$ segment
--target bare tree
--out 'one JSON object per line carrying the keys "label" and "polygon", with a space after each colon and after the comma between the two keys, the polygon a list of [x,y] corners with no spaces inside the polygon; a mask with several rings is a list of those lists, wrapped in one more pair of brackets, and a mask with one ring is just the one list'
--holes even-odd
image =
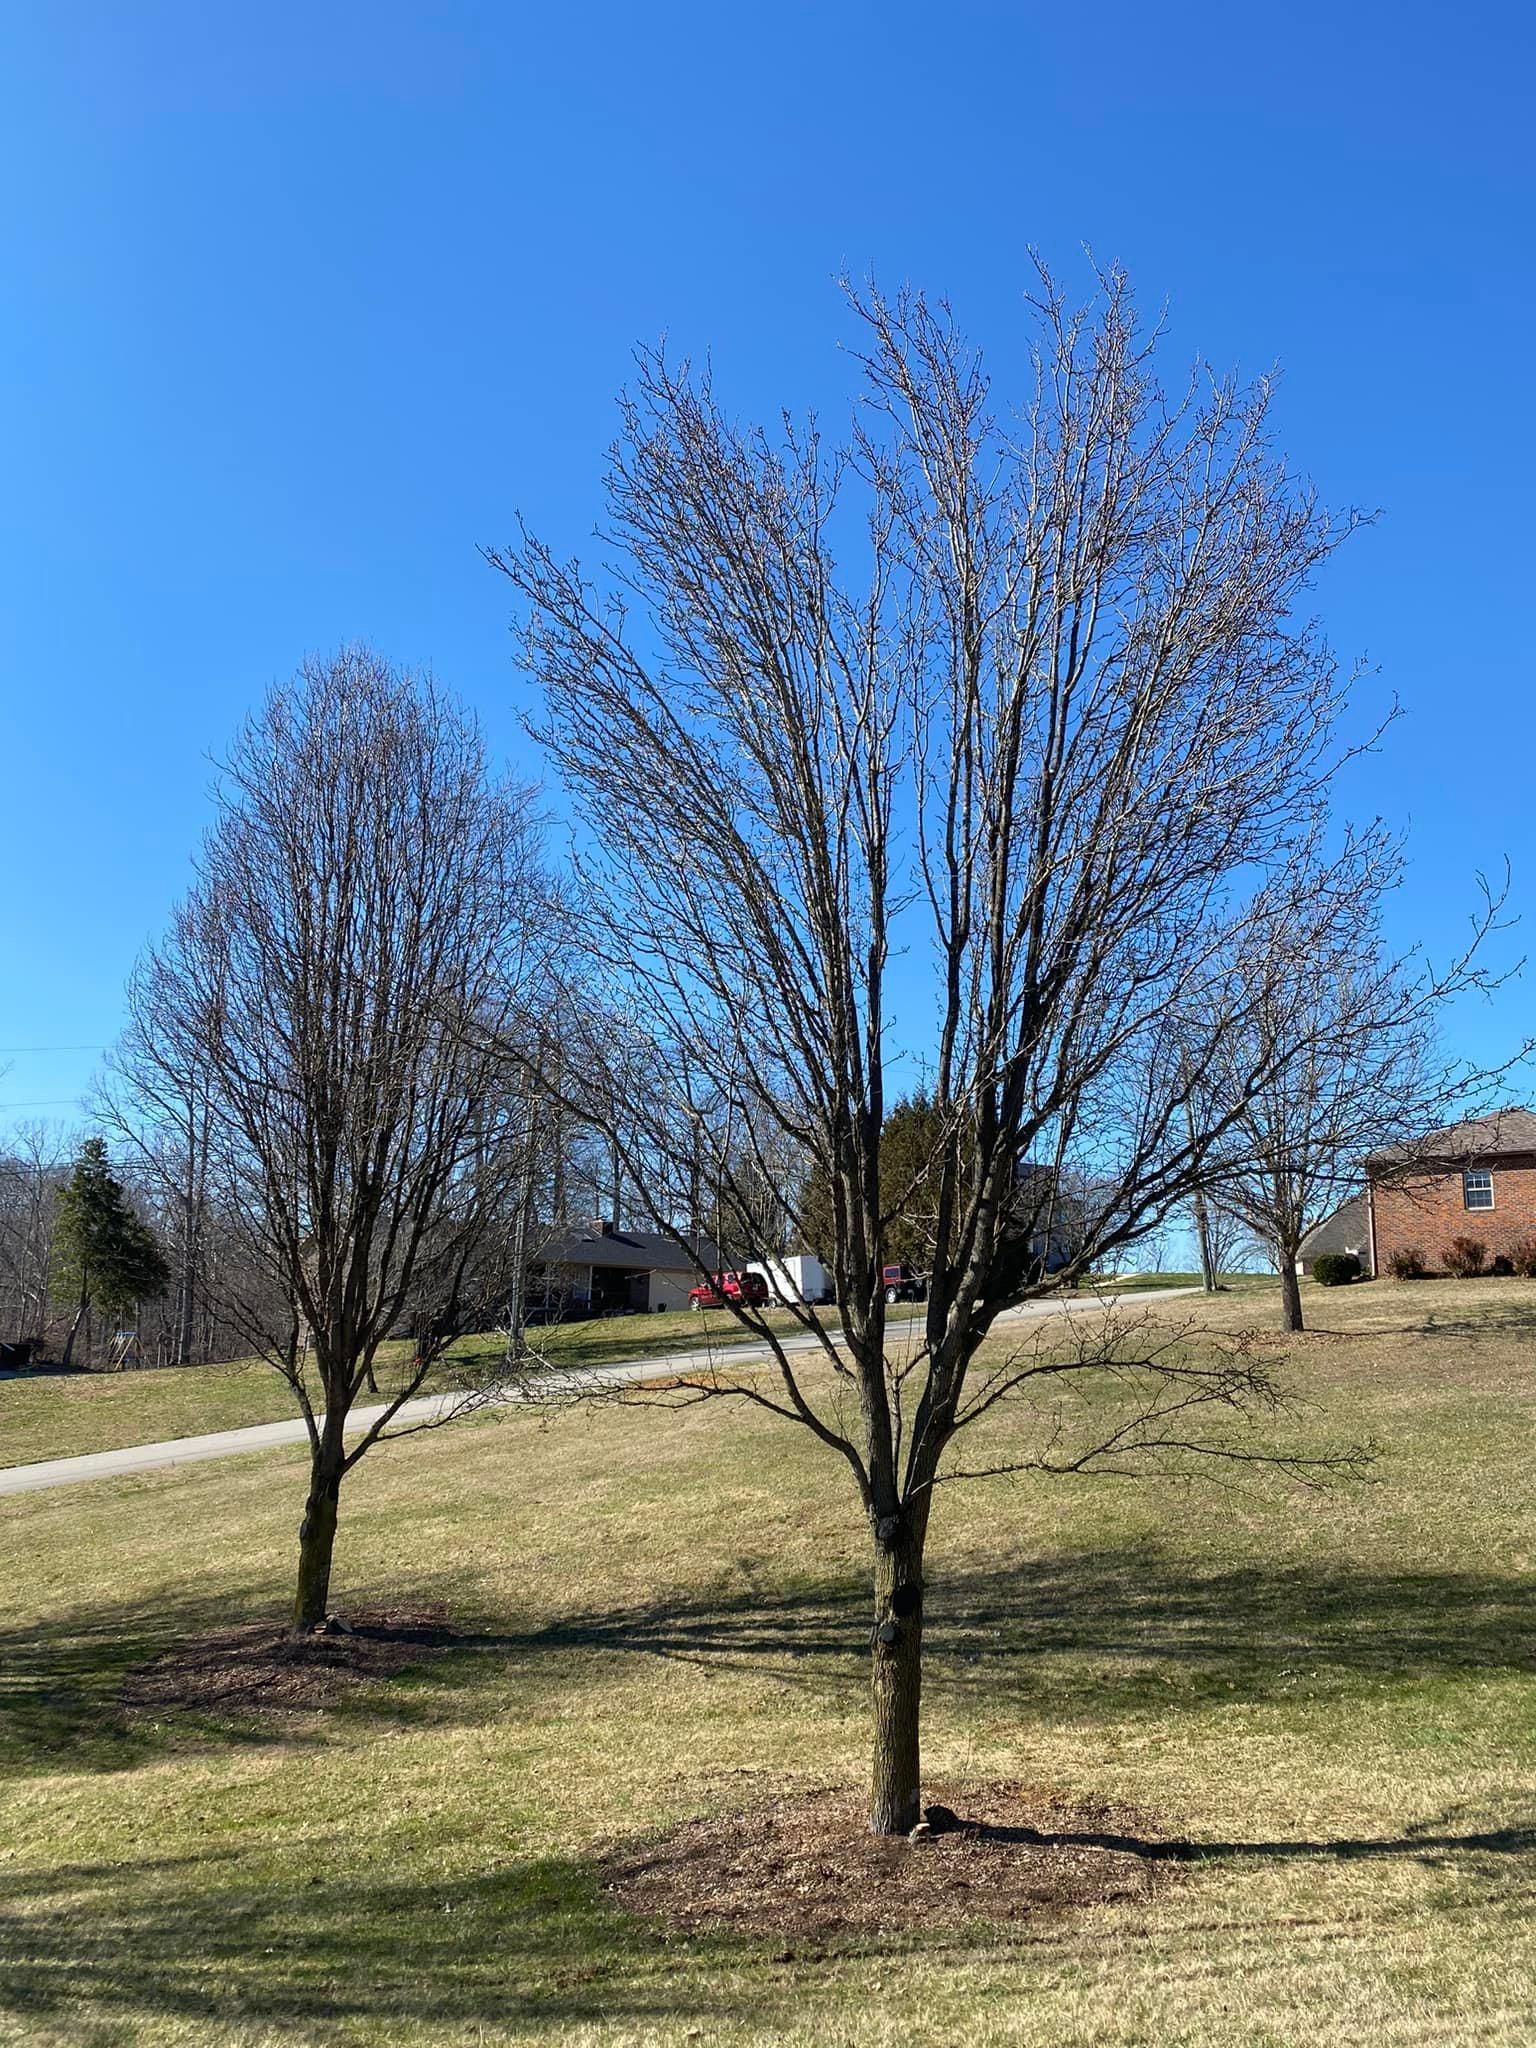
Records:
{"label": "bare tree", "polygon": [[[1478,1071],[1447,1053],[1440,1031],[1450,1001],[1496,984],[1483,962],[1484,942],[1498,927],[1504,898],[1486,890],[1463,952],[1437,969],[1416,949],[1394,955],[1381,939],[1381,904],[1403,879],[1403,846],[1378,826],[1348,842],[1299,920],[1288,901],[1245,933],[1239,969],[1252,995],[1201,1069],[1199,1114],[1227,1128],[1211,1159],[1209,1181],[1212,1204],[1261,1244],[1280,1277],[1283,1325],[1290,1332],[1305,1327],[1298,1268],[1303,1240],[1310,1228],[1362,1185],[1364,1156],[1393,1149],[1410,1165],[1419,1142],[1454,1114],[1473,1114],[1512,1063]],[[1303,1048],[1298,1055],[1276,1063],[1276,1049]],[[1268,1070],[1262,1084],[1252,1085],[1255,1070]]]}
{"label": "bare tree", "polygon": [[[306,1631],[325,1621],[342,1478],[387,1433],[462,1323],[485,1268],[486,1237],[503,1216],[523,1125],[494,1044],[504,1021],[525,1005],[543,925],[535,823],[527,791],[490,783],[478,729],[428,681],[401,674],[364,649],[350,649],[274,690],[226,759],[195,887],[133,983],[134,1024],[123,1072],[143,1093],[194,1091],[207,1128],[208,1176],[225,1213],[240,1218],[245,1255],[226,1302],[252,1347],[286,1379],[308,1427],[312,1471],[300,1538],[294,1626]],[[389,1336],[409,1331],[413,1344],[378,1414],[348,1444],[347,1419]]]}
{"label": "bare tree", "polygon": [[57,1194],[66,1181],[71,1147],[60,1128],[39,1122],[17,1125],[0,1160],[0,1329],[19,1357],[28,1358],[46,1342],[52,1322],[53,1237],[57,1211]]}
{"label": "bare tree", "polygon": [[[1190,1131],[1170,1013],[1202,1020],[1187,1053],[1199,1069],[1246,1000],[1228,968],[1258,877],[1281,896],[1292,846],[1321,813],[1337,759],[1329,734],[1340,699],[1333,663],[1295,602],[1354,520],[1329,517],[1272,451],[1267,385],[1243,388],[1196,370],[1182,391],[1166,393],[1123,277],[1109,274],[1093,307],[1073,313],[1045,279],[1023,414],[994,414],[981,361],[922,296],[852,295],[865,337],[863,403],[850,444],[830,450],[816,428],[736,429],[702,376],[643,355],[607,480],[613,573],[594,582],[531,537],[490,557],[523,594],[546,746],[583,806],[599,849],[588,885],[610,1007],[586,1049],[590,1067],[647,1044],[655,1145],[705,1096],[737,1107],[735,1138],[766,1166],[784,1141],[828,1189],[839,1343],[813,1309],[795,1312],[822,1340],[809,1367],[750,1308],[737,1311],[775,1350],[773,1385],[688,1376],[683,1393],[750,1400],[806,1427],[847,1465],[872,1541],[873,1828],[906,1831],[918,1820],[925,1543],[936,1484],[964,1475],[950,1448],[1010,1394],[1064,1394],[1036,1437],[981,1457],[982,1468],[1045,1472],[1153,1467],[1232,1448],[1221,1421],[1272,1392],[1251,1359],[1097,1340],[1043,1355],[992,1336],[1003,1311],[1050,1286],[1016,1190],[1086,1190],[1067,1279],[1110,1262],[1180,1207],[1230,1121]],[[881,1146],[902,1050],[927,1084],[936,1136],[924,1172],[934,1271],[917,1344],[887,1339]],[[1084,1375],[1113,1384],[1119,1407],[1105,1432],[1073,1426],[1064,1391]],[[924,999],[895,1008],[890,963],[902,949],[930,971]],[[1269,1045],[1246,1090],[1261,1087],[1296,1050]]]}
{"label": "bare tree", "polygon": [[197,1048],[147,1030],[152,992],[142,986],[147,969],[141,962],[130,979],[127,994],[129,1023],[119,1043],[110,1051],[92,1097],[92,1114],[125,1148],[137,1178],[161,1221],[161,1240],[173,1271],[166,1362],[178,1366],[201,1361],[209,1322],[200,1312],[209,1300],[208,1265],[212,1233],[209,1180],[211,1109],[207,1076],[201,1067],[184,1064]]}
{"label": "bare tree", "polygon": [[1214,1275],[1249,1271],[1266,1256],[1263,1247],[1244,1218],[1220,1199],[1208,1199],[1206,1205],[1206,1229]]}

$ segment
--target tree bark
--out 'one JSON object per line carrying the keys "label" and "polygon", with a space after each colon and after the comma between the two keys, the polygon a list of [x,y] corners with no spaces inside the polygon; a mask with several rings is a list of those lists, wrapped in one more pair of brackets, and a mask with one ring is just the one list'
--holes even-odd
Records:
{"label": "tree bark", "polygon": [[[1207,1206],[1203,1187],[1196,1181],[1193,1197],[1193,1212],[1197,1235],[1204,1291],[1211,1295],[1217,1291],[1217,1279],[1212,1251]],[[1181,1059],[1180,1074],[1185,1093],[1185,1118],[1192,1156],[1198,1154],[1198,1138],[1188,1060]]]}
{"label": "tree bark", "polygon": [[1193,1203],[1204,1291],[1211,1294],[1217,1291],[1218,1282],[1212,1250],[1207,1209],[1203,1192],[1197,1188]]}
{"label": "tree bark", "polygon": [[182,1195],[182,1260],[178,1284],[173,1362],[178,1367],[190,1364],[192,1355],[196,1299],[196,1249],[195,1196],[190,1186]]}
{"label": "tree bark", "polygon": [[70,1366],[77,1336],[86,1316],[89,1304],[88,1294],[82,1293],[77,1309],[66,1339],[61,1362],[66,1371]]}
{"label": "tree bark", "polygon": [[1280,1273],[1282,1296],[1283,1328],[1289,1332],[1301,1332],[1305,1326],[1295,1258],[1290,1252],[1282,1253],[1280,1261]]}
{"label": "tree bark", "polygon": [[322,1440],[321,1450],[312,1463],[311,1482],[304,1515],[299,1532],[299,1566],[293,1616],[294,1633],[307,1633],[321,1626],[327,1618],[329,1590],[337,1524],[342,1470],[339,1449]]}
{"label": "tree bark", "polygon": [[915,1527],[910,1516],[892,1516],[877,1529],[874,1559],[875,1622],[872,1643],[873,1741],[870,1828],[878,1834],[908,1834],[921,1818],[920,1714],[922,1669],[924,1513]]}

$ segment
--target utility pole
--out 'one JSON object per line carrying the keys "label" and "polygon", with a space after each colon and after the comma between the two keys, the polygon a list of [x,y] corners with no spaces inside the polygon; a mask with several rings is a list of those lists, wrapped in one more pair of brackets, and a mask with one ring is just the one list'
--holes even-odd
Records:
{"label": "utility pole", "polygon": [[[1203,1185],[1197,1181],[1193,1191],[1192,1206],[1198,1243],[1204,1291],[1213,1295],[1217,1290],[1217,1281],[1211,1247],[1208,1213]],[[1193,1090],[1187,1060],[1180,1059],[1187,1130],[1192,1156],[1197,1149],[1197,1134],[1193,1103]]]}

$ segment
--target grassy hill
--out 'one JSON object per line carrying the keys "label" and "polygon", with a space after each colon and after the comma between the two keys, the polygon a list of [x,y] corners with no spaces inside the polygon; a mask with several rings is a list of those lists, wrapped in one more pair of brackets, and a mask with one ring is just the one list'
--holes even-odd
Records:
{"label": "grassy hill", "polygon": [[[843,1471],[805,1437],[743,1406],[504,1415],[384,1448],[347,1481],[335,1604],[440,1610],[458,1645],[320,1700],[260,1711],[209,1694],[168,1706],[137,1676],[178,1646],[282,1610],[289,1589],[305,1459],[289,1451],[1,1501],[0,1704],[0,2040],[68,2044],[586,2044],[1158,2044],[1476,2044],[1536,2042],[1530,1987],[1536,1980],[1536,1505],[1531,1470],[1536,1287],[1483,1281],[1309,1293],[1318,1332],[1261,1343],[1307,1404],[1279,1426],[1312,1443],[1370,1434],[1381,1446],[1373,1482],[1332,1496],[1259,1485],[1169,1490],[1117,1481],[983,1482],[940,1498],[932,1547],[926,1743],[932,1781],[1000,1779],[1137,1810],[1198,1853],[1163,1890],[1014,1922],[799,1942],[765,1934],[674,1933],[625,1911],[603,1888],[603,1851],[786,1789],[862,1781],[867,1603],[863,1543]],[[1208,1312],[1228,1328],[1271,1320],[1265,1302],[1236,1296]]]}

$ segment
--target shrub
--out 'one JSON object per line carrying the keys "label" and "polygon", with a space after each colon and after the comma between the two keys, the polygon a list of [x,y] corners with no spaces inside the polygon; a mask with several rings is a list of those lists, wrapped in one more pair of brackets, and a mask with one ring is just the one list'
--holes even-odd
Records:
{"label": "shrub", "polygon": [[1404,1247],[1390,1252],[1385,1261],[1385,1269],[1392,1279],[1403,1281],[1425,1277],[1425,1266],[1423,1253],[1417,1247]]}
{"label": "shrub", "polygon": [[1354,1282],[1361,1277],[1362,1268],[1359,1260],[1353,1253],[1322,1253],[1312,1261],[1312,1277],[1318,1284],[1331,1287]]}
{"label": "shrub", "polygon": [[1514,1273],[1523,1278],[1536,1278],[1536,1238],[1527,1238],[1518,1241],[1511,1247],[1509,1257]]}
{"label": "shrub", "polygon": [[1499,1255],[1494,1258],[1489,1268],[1490,1274],[1495,1277],[1510,1277],[1514,1270],[1510,1257],[1503,1255]]}
{"label": "shrub", "polygon": [[1458,1235],[1452,1241],[1443,1254],[1444,1264],[1449,1272],[1456,1278],[1470,1278],[1479,1276],[1484,1271],[1487,1249],[1485,1242]]}

